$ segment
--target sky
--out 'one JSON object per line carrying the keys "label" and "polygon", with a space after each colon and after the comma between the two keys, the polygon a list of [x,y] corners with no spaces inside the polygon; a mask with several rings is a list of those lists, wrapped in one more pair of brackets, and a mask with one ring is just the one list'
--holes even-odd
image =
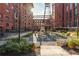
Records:
{"label": "sky", "polygon": [[[45,4],[43,3],[34,3],[33,15],[44,15]],[[47,7],[46,11],[47,9],[46,15],[49,15],[48,9],[49,10]]]}

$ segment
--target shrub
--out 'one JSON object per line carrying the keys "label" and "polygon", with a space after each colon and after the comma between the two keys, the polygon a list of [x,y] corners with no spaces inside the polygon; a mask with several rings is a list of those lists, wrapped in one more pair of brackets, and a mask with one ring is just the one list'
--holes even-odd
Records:
{"label": "shrub", "polygon": [[79,39],[75,39],[74,42],[76,45],[77,46],[79,46]]}
{"label": "shrub", "polygon": [[73,40],[69,40],[68,43],[68,47],[71,48],[75,48],[75,44]]}
{"label": "shrub", "polygon": [[26,41],[26,39],[22,39],[22,37],[19,42],[18,39],[19,38],[13,38],[8,40],[7,39],[7,43],[1,46],[0,47],[0,54],[3,55],[13,55],[26,54],[32,52],[32,45],[28,44]]}
{"label": "shrub", "polygon": [[68,47],[71,48],[76,48],[74,47],[79,46],[79,39],[75,38],[70,38],[67,43]]}
{"label": "shrub", "polygon": [[70,36],[70,32],[61,32],[63,36]]}

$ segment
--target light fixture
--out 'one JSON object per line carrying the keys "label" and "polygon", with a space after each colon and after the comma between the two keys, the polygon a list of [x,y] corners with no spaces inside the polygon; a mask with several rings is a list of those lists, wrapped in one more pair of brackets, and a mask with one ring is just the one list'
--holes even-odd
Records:
{"label": "light fixture", "polygon": [[31,12],[35,11],[34,10],[34,8],[31,8]]}

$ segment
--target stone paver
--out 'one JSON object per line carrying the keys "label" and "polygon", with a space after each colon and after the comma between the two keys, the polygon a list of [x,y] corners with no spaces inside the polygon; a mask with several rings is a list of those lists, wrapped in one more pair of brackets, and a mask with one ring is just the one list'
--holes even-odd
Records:
{"label": "stone paver", "polygon": [[40,55],[43,56],[66,56],[71,55],[69,53],[59,46],[52,46],[42,45],[40,49],[42,49],[40,51]]}

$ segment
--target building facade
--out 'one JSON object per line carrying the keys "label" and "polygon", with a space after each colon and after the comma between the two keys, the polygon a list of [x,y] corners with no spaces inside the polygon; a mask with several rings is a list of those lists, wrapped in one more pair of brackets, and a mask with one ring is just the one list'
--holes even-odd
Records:
{"label": "building facade", "polygon": [[[46,16],[42,15],[35,15],[33,19],[34,24],[33,22],[34,25],[33,28],[35,30],[41,31],[40,30],[42,26],[42,24],[45,28],[45,30],[47,30],[51,28],[51,22],[50,15],[44,15]],[[45,17],[45,18],[44,19],[44,17]]]}
{"label": "building facade", "polygon": [[[31,28],[32,29],[33,24],[32,26],[33,22],[33,13],[31,12],[31,8],[33,8],[33,4],[31,3],[26,3],[28,4],[24,3],[19,3],[21,4],[17,3],[0,3],[0,31],[5,31],[3,32],[9,31],[7,32],[12,31],[20,30],[19,29],[19,19],[20,21],[20,29],[22,30],[26,30],[26,28]],[[30,24],[27,24],[28,23]]]}
{"label": "building facade", "polygon": [[52,4],[52,9],[54,9],[54,13],[52,10],[52,15],[53,27],[56,27],[54,28],[59,27],[57,28],[66,27],[77,27],[77,22],[79,27],[79,4],[77,3],[55,3],[57,4]]}
{"label": "building facade", "polygon": [[14,14],[14,4],[10,3],[12,4],[7,4],[1,3],[0,6],[0,30],[3,31],[10,31],[8,30],[12,31],[14,26],[13,22],[14,20],[14,16],[13,18]]}
{"label": "building facade", "polygon": [[34,28],[33,26],[34,30],[38,30],[39,31],[42,25],[43,22],[44,24],[43,20],[44,22],[44,19],[33,19],[34,21]]}
{"label": "building facade", "polygon": [[33,29],[36,30],[40,31],[40,30],[42,26],[42,24],[45,28],[45,30],[47,30],[51,28],[50,19],[34,19],[34,24]]}
{"label": "building facade", "polygon": [[[20,4],[15,4],[15,30],[18,30],[19,28],[18,29],[19,25],[19,21],[20,21],[20,27],[21,31],[31,30],[33,26],[33,12],[31,12],[32,7],[33,9],[33,4],[29,3],[22,3]],[[20,20],[19,20],[19,19],[20,19]]]}

